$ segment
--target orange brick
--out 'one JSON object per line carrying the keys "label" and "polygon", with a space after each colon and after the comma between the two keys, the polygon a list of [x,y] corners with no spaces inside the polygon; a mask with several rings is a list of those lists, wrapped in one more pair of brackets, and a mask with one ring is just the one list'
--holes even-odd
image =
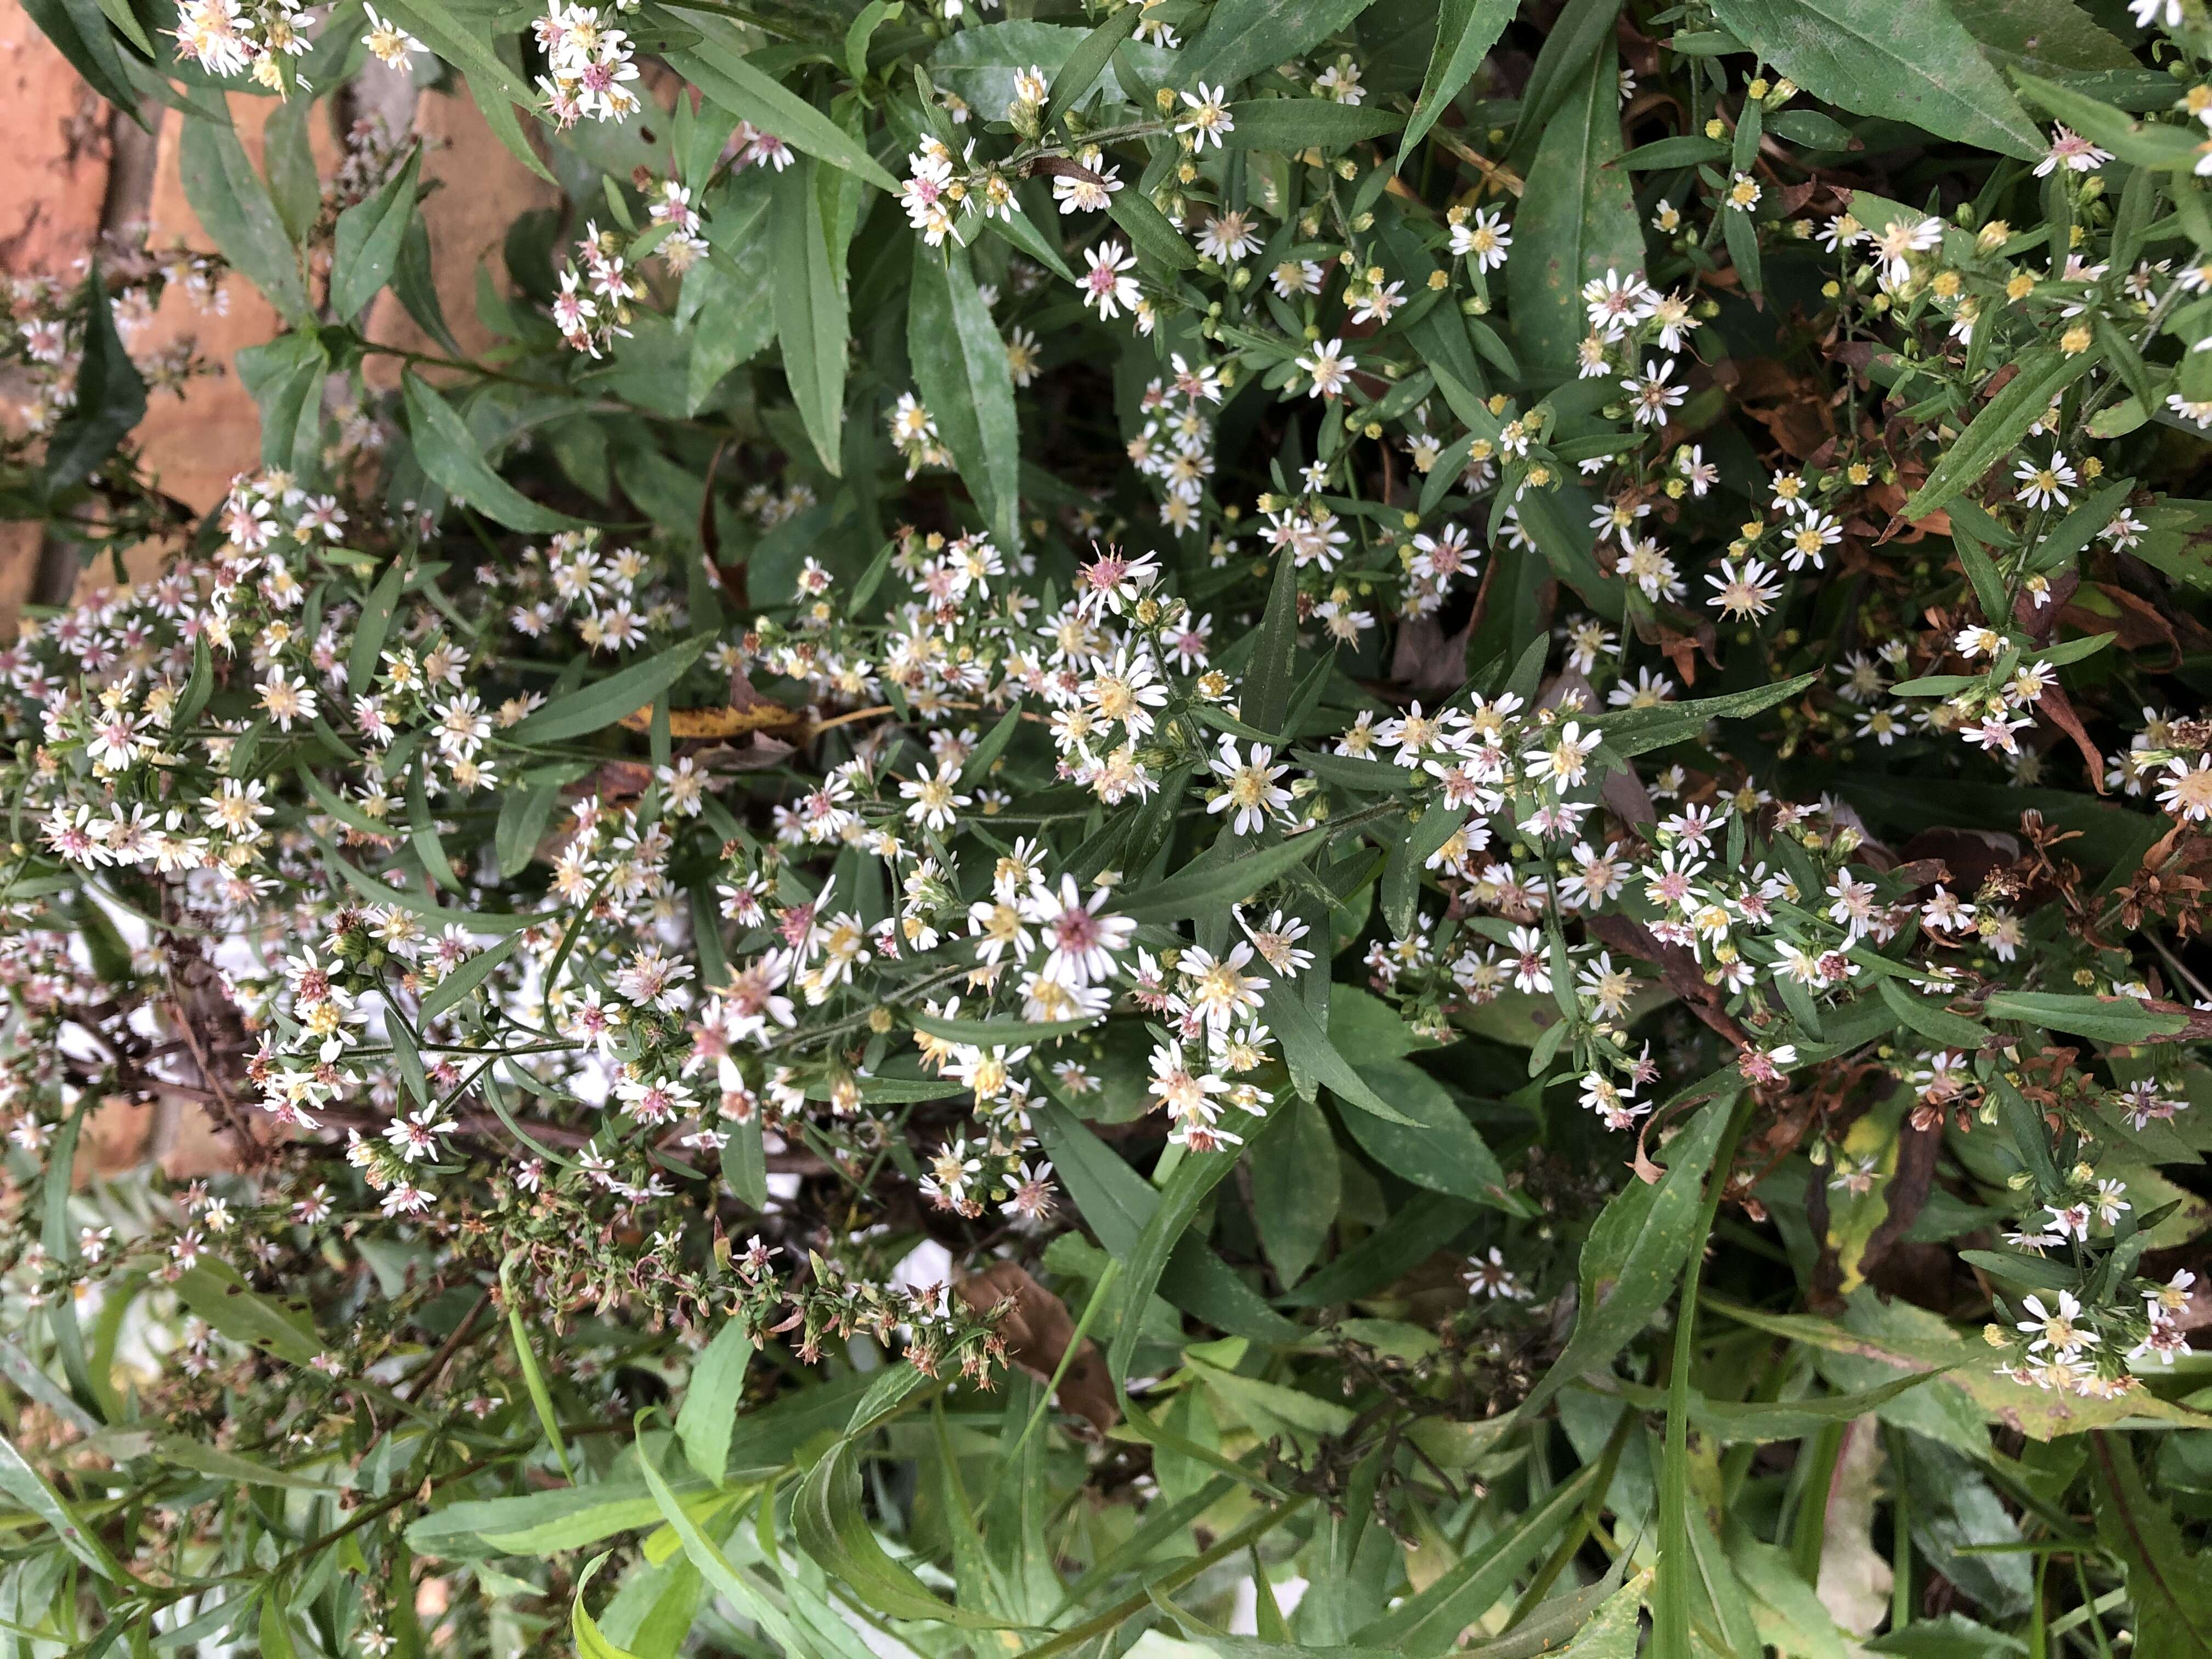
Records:
{"label": "orange brick", "polygon": [[92,248],[100,226],[109,166],[108,107],[86,86],[15,0],[0,0],[0,95],[9,108],[9,167],[0,170],[0,270],[10,275],[64,273]]}

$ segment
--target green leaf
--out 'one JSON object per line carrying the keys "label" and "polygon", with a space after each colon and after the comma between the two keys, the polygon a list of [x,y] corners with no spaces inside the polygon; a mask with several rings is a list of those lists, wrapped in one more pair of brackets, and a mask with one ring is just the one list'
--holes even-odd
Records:
{"label": "green leaf", "polygon": [[513,782],[501,804],[495,830],[495,854],[502,878],[511,878],[526,867],[535,853],[570,775],[566,768],[550,768],[526,774]]}
{"label": "green leaf", "polygon": [[676,1432],[692,1469],[711,1482],[720,1483],[728,1465],[729,1449],[741,1403],[744,1375],[755,1351],[741,1319],[729,1318],[694,1364],[684,1401],[676,1421]]}
{"label": "green leaf", "polygon": [[1204,32],[1176,65],[1175,80],[1186,86],[1237,82],[1262,70],[1300,58],[1325,40],[1344,29],[1365,9],[1370,0],[1223,0],[1210,11]]}
{"label": "green leaf", "polygon": [[1326,831],[1313,831],[1210,864],[1194,864],[1115,904],[1119,914],[1139,922],[1165,922],[1223,913],[1226,907],[1243,901],[1290,870],[1311,860],[1327,840]]}
{"label": "green leaf", "polygon": [[889,1556],[878,1540],[861,1499],[859,1449],[853,1439],[842,1439],[815,1464],[801,1484],[793,1502],[792,1521],[798,1544],[817,1564],[845,1581],[872,1612],[895,1618],[949,1623],[969,1629],[1004,1629],[1002,1622],[947,1603],[926,1587],[909,1567]]}
{"label": "green leaf", "polygon": [[67,1503],[25,1458],[11,1439],[0,1433],[0,1492],[5,1493],[53,1532],[64,1548],[101,1577],[117,1583],[130,1583],[130,1577],[95,1534],[84,1526]]}
{"label": "green leaf", "polygon": [[726,1555],[699,1528],[657,1468],[648,1449],[641,1448],[639,1460],[653,1499],[689,1559],[715,1589],[759,1626],[782,1655],[805,1653],[810,1650],[787,1613],[729,1562]]}
{"label": "green leaf", "polygon": [[1628,171],[1663,170],[1717,161],[1729,154],[1729,147],[1719,141],[1696,135],[1668,137],[1646,143],[1626,153],[1616,165]]}
{"label": "green leaf", "polygon": [[1411,120],[1399,149],[1401,158],[1409,155],[1472,77],[1518,9],[1519,0],[1442,0],[1435,42]]}
{"label": "green leaf", "polygon": [[[1117,12],[1097,28],[1021,19],[984,23],[953,33],[936,46],[927,57],[927,75],[935,87],[956,94],[969,106],[975,119],[1006,121],[1016,102],[1016,75],[1033,66],[1052,76],[1047,103],[1055,112],[1075,106],[1096,86],[1109,103],[1130,102],[1131,94],[1121,84],[1112,64],[1113,51],[1133,33],[1141,20],[1127,20]],[[1060,84],[1071,73],[1084,84]]]}
{"label": "green leaf", "polygon": [[1567,0],[1543,34],[1541,45],[1522,93],[1516,118],[1514,150],[1527,155],[1533,140],[1544,131],[1603,46],[1613,40],[1622,0]]}
{"label": "green leaf", "polygon": [[1568,1381],[1601,1368],[1644,1328],[1669,1297],[1692,1249],[1703,1245],[1696,1230],[1705,1182],[1734,1103],[1730,1097],[1710,1102],[1664,1149],[1669,1164],[1664,1176],[1655,1184],[1635,1180],[1606,1205],[1583,1246],[1579,1267],[1580,1302],[1576,1327],[1564,1352],[1528,1395],[1522,1410],[1531,1413]]}
{"label": "green leaf", "polygon": [[1316,1103],[1294,1097],[1278,1100],[1273,1110],[1285,1121],[1255,1141],[1249,1152],[1253,1218],[1263,1249],[1281,1284],[1288,1287],[1302,1279],[1318,1257],[1334,1224],[1340,1203],[1341,1173],[1337,1149],[1328,1121]]}
{"label": "green leaf", "polygon": [[1045,1042],[1094,1027],[1098,1021],[1089,1019],[1044,1022],[951,1019],[921,1013],[908,1013],[908,1023],[922,1032],[946,1042],[984,1048],[998,1046],[1012,1047]]}
{"label": "green leaf", "polygon": [[422,998],[419,1019],[426,1023],[459,1004],[511,955],[520,941],[520,935],[512,935],[501,943],[476,953],[447,975]]}
{"label": "green leaf", "polygon": [[100,9],[90,0],[25,0],[25,12],[89,86],[103,98],[144,127],[146,124],[125,57]]}
{"label": "green leaf", "polygon": [[1595,1481],[1599,1467],[1594,1461],[1559,1484],[1510,1526],[1486,1538],[1419,1591],[1352,1634],[1355,1641],[1388,1646],[1415,1659],[1443,1653],[1455,1644],[1462,1631],[1496,1603],[1540,1550],[1567,1524]]}
{"label": "green leaf", "polygon": [[1402,1059],[1364,1059],[1355,1066],[1360,1079],[1403,1116],[1393,1122],[1365,1112],[1345,1114],[1345,1127],[1376,1162],[1417,1186],[1511,1211],[1518,1209],[1506,1195],[1504,1173],[1496,1158],[1443,1085],[1410,1060]]}
{"label": "green leaf", "polygon": [[413,1522],[406,1532],[409,1545],[421,1553],[450,1557],[484,1552],[538,1557],[562,1553],[652,1523],[659,1510],[648,1490],[634,1482],[539,1491],[516,1497],[455,1503]]}
{"label": "green leaf", "polygon": [[1963,1249],[1957,1253],[1961,1261],[2005,1279],[2038,1290],[2076,1290],[2080,1285],[2081,1273],[2046,1258],[2011,1251]]}
{"label": "green leaf", "polygon": [[297,1365],[311,1364],[324,1351],[306,1316],[249,1288],[228,1265],[206,1259],[179,1274],[171,1286],[189,1310],[224,1336]]}
{"label": "green leaf", "polygon": [[726,374],[764,349],[776,335],[773,293],[777,272],[771,256],[772,240],[762,226],[769,198],[769,183],[756,171],[745,176],[744,182],[754,186],[741,198],[733,191],[724,197],[729,205],[714,210],[707,222],[707,235],[720,257],[703,262],[687,276],[683,305],[691,308],[691,351],[687,385],[687,406],[695,412],[704,407]]}
{"label": "green leaf", "polygon": [[812,162],[802,162],[784,171],[774,182],[769,234],[775,275],[772,304],[787,382],[805,428],[825,468],[835,476],[841,471],[843,404],[847,371],[848,301],[830,245]]}
{"label": "green leaf", "polygon": [[2140,1659],[2204,1659],[2212,1655],[2212,1557],[2189,1550],[2169,1505],[2154,1501],[2144,1486],[2131,1442],[2100,1431],[2091,1436],[2090,1455],[2099,1539],[2125,1566],[2128,1596],[2135,1614],[2133,1653]]}
{"label": "green leaf", "polygon": [[264,465],[290,470],[300,477],[312,477],[320,470],[324,388],[331,367],[320,335],[300,331],[280,335],[275,340],[238,350],[234,360],[240,379],[255,399],[261,416],[261,454]]}
{"label": "green leaf", "polygon": [[463,73],[469,93],[501,144],[535,174],[550,183],[558,182],[534,149],[516,116],[516,106],[535,108],[536,97],[495,49],[492,31],[483,21],[463,18],[447,6],[420,0],[396,0],[378,9]]}
{"label": "green leaf", "polygon": [[[396,887],[366,874],[343,856],[329,840],[309,827],[308,834],[320,852],[325,866],[373,902],[394,906],[411,911],[438,927],[453,926],[477,934],[520,931],[538,923],[543,918],[538,915],[447,909],[409,888]],[[304,767],[297,773],[314,791],[322,789]]]}
{"label": "green leaf", "polygon": [[1137,254],[1174,270],[1196,268],[1199,256],[1192,246],[1139,189],[1125,188],[1111,195],[1107,211],[1128,237]]}
{"label": "green leaf", "polygon": [[743,1203],[756,1212],[766,1210],[769,1201],[766,1177],[763,1126],[757,1114],[745,1122],[731,1126],[721,1155],[720,1170],[725,1182]]}
{"label": "green leaf", "polygon": [[585,527],[585,522],[528,500],[494,472],[470,428],[441,395],[410,369],[403,377],[404,397],[416,459],[425,473],[446,492],[510,528],[534,533],[548,533]]}
{"label": "green leaf", "polygon": [[380,668],[380,659],[413,560],[404,553],[388,565],[364,601],[347,660],[347,688],[356,697],[371,695]]}
{"label": "green leaf", "polygon": [[1050,84],[1047,107],[1054,118],[1081,103],[1109,70],[1115,51],[1133,34],[1142,20],[1141,9],[1133,15],[1124,7],[1091,30],[1057,67]]}
{"label": "green leaf", "polygon": [[[1231,1148],[1206,1152],[1188,1152],[1170,1176],[1127,1258],[1122,1304],[1133,1311],[1141,1309],[1158,1285],[1168,1262],[1206,1195],[1236,1165],[1239,1155]],[[1117,1385],[1127,1376],[1140,1332],[1140,1319],[1125,1317],[1112,1340],[1108,1361],[1109,1374]]]}
{"label": "green leaf", "polygon": [[1990,1018],[2008,1019],[2112,1043],[2134,1043],[2176,1034],[2187,1026],[2185,1014],[2160,1012],[2130,998],[2103,998],[2092,995],[2051,993],[2002,991],[1990,994],[1982,1006]]}
{"label": "green leaf", "polygon": [[1574,374],[1576,350],[1588,329],[1580,290],[1583,283],[1616,270],[1625,276],[1644,267],[1643,235],[1627,175],[1613,164],[1623,153],[1619,110],[1617,58],[1609,33],[1583,74],[1571,82],[1539,142],[1529,177],[1545,181],[1525,196],[1515,222],[1516,242],[1506,270],[1508,294],[1522,360],[1534,375],[1565,380]]}
{"label": "green leaf", "polygon": [[587,1564],[577,1581],[572,1602],[571,1619],[572,1640],[580,1659],[638,1659],[635,1656],[606,1638],[586,1607],[584,1595],[589,1583],[609,1557],[604,1553]]}
{"label": "green leaf", "polygon": [[1942,0],[1929,0],[1903,11],[1889,0],[1714,0],[1713,14],[1724,28],[1814,96],[1851,112],[1900,121],[1942,137],[2024,159],[2039,159],[2048,142],[2014,98],[1977,43]]}
{"label": "green leaf", "polygon": [[535,1413],[564,1476],[574,1481],[574,1473],[548,1384],[538,1364],[523,1318],[520,1299],[503,1280],[507,1298],[507,1320],[511,1339]]}
{"label": "green leaf", "polygon": [[1297,582],[1295,560],[1286,552],[1278,557],[1266,605],[1243,679],[1239,703],[1244,723],[1263,733],[1278,733],[1287,718],[1297,673]]}
{"label": "green leaf", "polygon": [[296,255],[267,190],[246,153],[219,99],[210,111],[203,105],[201,114],[183,118],[179,154],[180,177],[192,211],[230,263],[255,286],[289,321],[304,325],[311,320],[312,310]]}
{"label": "green leaf", "polygon": [[152,1454],[165,1463],[235,1482],[331,1494],[344,1491],[349,1482],[309,1476],[212,1447],[181,1433],[156,1433],[153,1441]]}
{"label": "green leaf", "polygon": [[1885,977],[1877,981],[1877,991],[1885,1004],[1908,1028],[1936,1042],[1972,1050],[1978,1048],[1990,1034],[1972,1020],[1949,1012],[1938,1003],[1916,997],[1903,988],[1894,979]]}
{"label": "green leaf", "polygon": [[1698,738],[1710,721],[1747,718],[1794,698],[1818,680],[1818,674],[1808,673],[1788,680],[1710,698],[1663,703],[1656,706],[1598,715],[1591,723],[1603,734],[1607,747],[1626,758]]}
{"label": "green leaf", "polygon": [[446,318],[432,269],[432,258],[427,224],[419,207],[409,219],[392,278],[392,289],[410,317],[450,356],[461,358],[468,355],[453,334]]}
{"label": "green leaf", "polygon": [[1383,1121],[1408,1127],[1419,1127],[1417,1120],[1405,1116],[1381,1097],[1338,1049],[1308,1010],[1297,984],[1278,975],[1262,994],[1267,1023],[1283,1048],[1284,1056],[1303,1094],[1310,1094],[1315,1084],[1326,1086],[1342,1102]]}
{"label": "green leaf", "polygon": [[[702,39],[695,46],[665,52],[667,61],[709,101],[730,115],[777,135],[795,149],[847,172],[886,192],[896,192],[899,185],[860,144],[831,118],[718,40]],[[792,168],[786,176],[806,170]]]}
{"label": "green leaf", "polygon": [[2194,166],[2201,147],[2193,131],[2160,123],[2147,124],[2092,97],[2029,73],[2015,73],[2014,79],[2026,96],[2058,120],[2131,166],[2163,170],[2187,168]]}
{"label": "green leaf", "polygon": [[[1865,1389],[1773,1402],[1715,1401],[1692,1390],[1689,1397],[1691,1422],[1725,1443],[1765,1443],[1802,1439],[1832,1424],[1851,1421],[1942,1374],[1939,1370],[1909,1374]],[[1616,1382],[1597,1391],[1618,1393],[1639,1410],[1664,1410],[1668,1402],[1667,1390]]]}
{"label": "green leaf", "polygon": [[1298,153],[1310,147],[1329,151],[1397,131],[1404,124],[1404,117],[1384,108],[1341,104],[1328,99],[1297,97],[1242,100],[1228,106],[1234,129],[1223,137],[1222,147],[1230,150],[1262,150]]}
{"label": "green leaf", "polygon": [[514,744],[527,745],[565,742],[603,730],[646,706],[680,680],[707,648],[712,636],[702,635],[686,640],[614,674],[554,698],[512,728],[505,736]]}
{"label": "green leaf", "polygon": [[2130,46],[2098,24],[2076,0],[1946,0],[1949,9],[2002,70],[2025,70],[2041,76],[2136,71],[2140,66]]}
{"label": "green leaf", "polygon": [[329,298],[333,313],[341,322],[355,319],[391,278],[415,210],[415,193],[422,153],[419,143],[410,150],[405,165],[373,196],[345,210],[337,219]]}
{"label": "green leaf", "polygon": [[1011,557],[1021,549],[1019,480],[1021,440],[1007,349],[977,289],[966,251],[951,244],[934,249],[915,238],[908,323],[908,349],[916,386],[1002,553]]}
{"label": "green leaf", "polygon": [[61,491],[85,480],[104,464],[147,412],[146,388],[117,331],[104,278],[95,259],[85,286],[87,311],[84,346],[75,383],[75,400],[49,436],[46,457],[46,481],[48,490]]}
{"label": "green leaf", "polygon": [[2053,346],[2028,350],[2018,359],[2018,372],[1975,416],[1962,434],[1947,450],[1903,509],[1901,516],[1909,520],[1924,518],[1960,496],[1986,472],[2013,453],[2057,397],[2094,367],[2100,354],[2091,350],[2067,356]]}

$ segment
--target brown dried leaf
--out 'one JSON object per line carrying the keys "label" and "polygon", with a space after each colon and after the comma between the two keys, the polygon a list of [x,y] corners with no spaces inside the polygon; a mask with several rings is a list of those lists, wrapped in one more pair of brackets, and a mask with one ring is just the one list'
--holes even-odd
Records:
{"label": "brown dried leaf", "polygon": [[[956,1294],[977,1316],[1002,1306],[1006,1310],[997,1328],[1010,1358],[1029,1374],[1048,1384],[1067,1352],[1075,1328],[1065,1303],[1037,1283],[1018,1262],[1001,1261],[955,1285]],[[1056,1396],[1063,1408],[1084,1419],[1102,1436],[1119,1421],[1118,1407],[1103,1359],[1095,1342],[1085,1336],[1067,1364]]]}

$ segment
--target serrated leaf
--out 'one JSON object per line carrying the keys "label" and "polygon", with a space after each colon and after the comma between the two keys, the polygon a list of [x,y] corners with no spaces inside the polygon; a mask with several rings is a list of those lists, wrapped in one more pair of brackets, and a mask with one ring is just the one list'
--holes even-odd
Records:
{"label": "serrated leaf", "polygon": [[1713,15],[1724,28],[1816,98],[1851,112],[1906,123],[1934,134],[2024,159],[2039,159],[2048,142],[2009,92],[1971,34],[1941,0],[1900,9],[1888,0],[1714,0]]}
{"label": "serrated leaf", "polygon": [[1709,1102],[1664,1150],[1669,1163],[1665,1176],[1655,1184],[1635,1180],[1607,1204],[1583,1246],[1579,1264],[1580,1301],[1575,1328],[1565,1348],[1531,1392],[1522,1409],[1532,1413],[1568,1381],[1603,1366],[1646,1324],[1671,1296],[1690,1250],[1704,1243],[1696,1235],[1704,1185],[1734,1103],[1731,1097]]}
{"label": "serrated leaf", "polygon": [[1407,124],[1400,152],[1401,158],[1410,154],[1467,84],[1519,9],[1519,0],[1442,0],[1435,42],[1411,121]]}

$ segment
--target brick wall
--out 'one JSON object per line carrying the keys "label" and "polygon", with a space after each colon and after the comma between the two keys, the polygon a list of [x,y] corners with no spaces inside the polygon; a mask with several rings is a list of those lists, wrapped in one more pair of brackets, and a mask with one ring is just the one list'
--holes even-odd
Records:
{"label": "brick wall", "polygon": [[[39,32],[17,0],[0,0],[0,91],[8,108],[0,123],[11,166],[0,169],[0,273],[65,272],[88,252],[101,230],[146,222],[155,243],[211,247],[186,202],[178,171],[179,115],[149,106],[150,135],[100,100]],[[423,207],[446,316],[460,343],[472,349],[483,342],[474,301],[477,267],[488,258],[498,276],[497,249],[508,223],[524,210],[556,202],[558,192],[505,152],[466,96],[417,93],[406,77],[371,63],[368,74],[317,107],[312,137],[325,174],[337,160],[342,126],[372,111],[428,141],[422,176],[431,189]],[[192,381],[183,398],[157,392],[140,434],[147,458],[167,492],[204,511],[217,501],[234,473],[258,464],[258,412],[228,365],[236,350],[269,339],[278,329],[274,313],[243,279],[232,279],[227,315],[203,314],[181,290],[171,291],[154,324],[132,341],[134,350],[151,350],[186,334],[223,374]],[[77,580],[69,549],[43,543],[37,526],[0,524],[0,637],[9,637],[21,604],[66,600]],[[371,338],[427,349],[428,343],[388,294],[380,296],[368,319]],[[272,99],[234,95],[231,108],[246,152],[258,161],[261,128],[277,106]],[[141,550],[145,564],[159,559],[159,550]]]}

